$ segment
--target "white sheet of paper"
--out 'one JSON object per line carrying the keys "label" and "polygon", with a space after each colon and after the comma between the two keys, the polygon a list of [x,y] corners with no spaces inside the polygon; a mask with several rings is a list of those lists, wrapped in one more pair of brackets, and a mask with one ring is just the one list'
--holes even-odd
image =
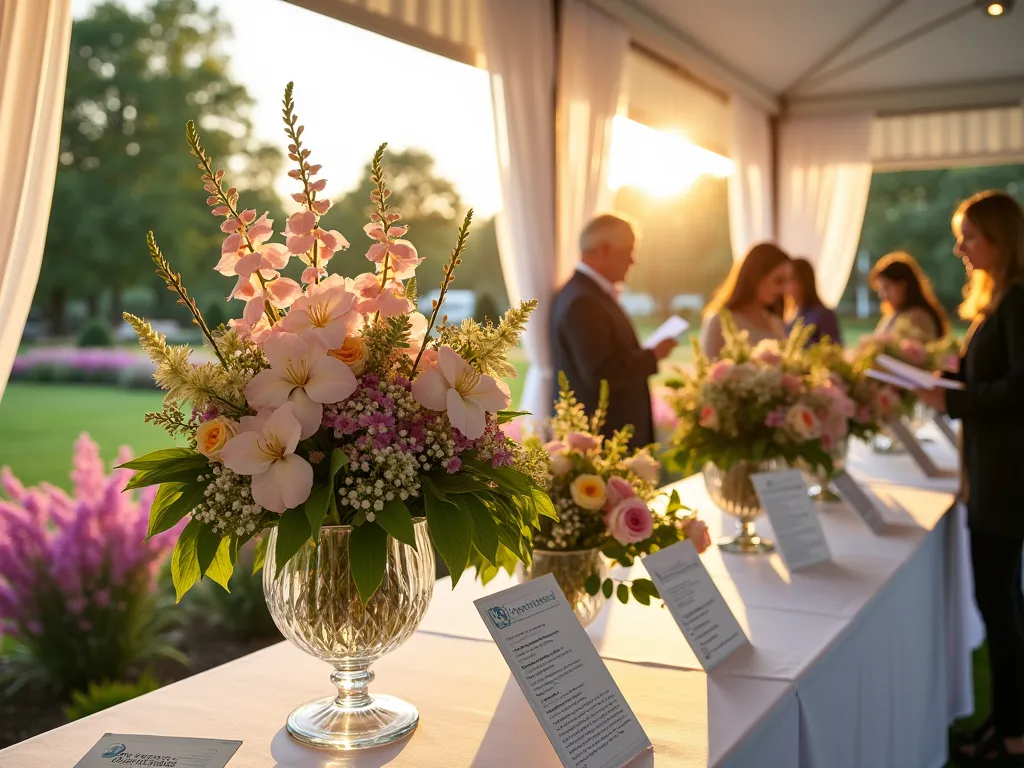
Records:
{"label": "white sheet of paper", "polygon": [[686,331],[689,327],[689,323],[677,315],[673,315],[654,331],[644,344],[645,349],[652,349],[664,340],[669,339],[676,338]]}
{"label": "white sheet of paper", "polygon": [[918,383],[887,371],[875,369],[868,369],[866,374],[869,378],[907,390],[914,390],[919,388]]}
{"label": "white sheet of paper", "polygon": [[476,600],[475,606],[565,768],[620,768],[653,746],[551,574]]}
{"label": "white sheet of paper", "polygon": [[878,356],[877,361],[880,365],[904,379],[914,382],[917,388],[928,389],[933,389],[937,387],[958,390],[964,389],[964,384],[959,381],[937,377],[930,372],[905,363],[885,354]]}
{"label": "white sheet of paper", "polygon": [[832,481],[842,498],[862,518],[875,535],[883,535],[888,526],[881,511],[871,498],[855,479],[843,470],[835,476]]}
{"label": "white sheet of paper", "polygon": [[644,557],[642,561],[664,602],[704,669],[709,673],[738,648],[749,645],[749,640],[704,566],[691,541],[683,541]]}
{"label": "white sheet of paper", "polygon": [[807,485],[800,471],[795,468],[786,471],[752,474],[751,480],[760,501],[771,522],[782,557],[790,571],[795,571],[831,560],[831,555],[821,526],[808,493]]}
{"label": "white sheet of paper", "polygon": [[75,766],[75,768],[112,768],[118,765],[143,765],[155,768],[224,768],[241,745],[242,741],[106,733]]}

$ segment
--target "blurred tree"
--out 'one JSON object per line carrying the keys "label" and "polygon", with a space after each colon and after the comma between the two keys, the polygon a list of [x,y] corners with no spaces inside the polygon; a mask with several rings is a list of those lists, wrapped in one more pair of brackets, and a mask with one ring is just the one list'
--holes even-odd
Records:
{"label": "blurred tree", "polygon": [[[195,118],[207,150],[219,167],[228,168],[231,182],[243,192],[242,203],[283,220],[281,205],[270,185],[281,172],[283,158],[276,148],[254,143],[248,113],[253,102],[247,91],[228,77],[228,60],[216,47],[231,30],[215,9],[201,8],[195,0],[156,0],[136,12],[111,1],[95,6],[87,17],[74,21],[56,183],[37,302],[47,304],[53,332],[62,332],[67,299],[93,297],[108,291],[112,317],[119,322],[123,289],[144,283],[157,284],[145,246],[145,230],[152,229],[174,268],[187,276],[193,294],[226,294],[228,289],[211,268],[218,258],[221,235],[208,210],[199,175],[184,138],[185,121]],[[163,314],[184,317],[166,291],[160,290]],[[245,188],[256,185],[262,192],[247,195]]]}
{"label": "blurred tree", "polygon": [[[989,189],[1003,190],[1024,201],[1024,165],[1000,166],[878,173],[873,175],[859,249],[869,252],[872,263],[887,253],[896,250],[906,251],[915,257],[932,280],[939,298],[950,310],[959,303],[964,282],[964,267],[952,252],[954,241],[949,220],[960,202],[978,191]],[[844,303],[853,301],[857,285],[863,282],[864,276],[854,274],[844,294]]]}

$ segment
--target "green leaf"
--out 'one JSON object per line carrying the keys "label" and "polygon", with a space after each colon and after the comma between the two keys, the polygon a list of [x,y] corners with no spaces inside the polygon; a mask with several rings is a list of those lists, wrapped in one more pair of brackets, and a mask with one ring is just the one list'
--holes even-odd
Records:
{"label": "green leaf", "polygon": [[491,563],[496,564],[498,548],[500,544],[498,526],[485,503],[475,496],[457,495],[452,499],[455,503],[469,513],[472,519],[473,541],[475,547],[484,558]]}
{"label": "green leaf", "polygon": [[448,494],[474,493],[489,489],[489,482],[474,477],[466,473],[460,473],[450,474],[446,473],[429,476],[430,481],[434,489],[440,491],[439,496],[444,499]]}
{"label": "green leaf", "polygon": [[496,415],[498,424],[504,424],[511,421],[516,418],[523,416],[527,416],[531,415],[530,412],[524,411],[519,411],[505,410],[503,411],[499,411]]}
{"label": "green leaf", "polygon": [[651,599],[649,594],[642,589],[638,590],[636,584],[634,584],[631,590],[634,598],[641,604],[646,606],[650,605]]}
{"label": "green leaf", "polygon": [[329,471],[329,479],[332,484],[338,472],[349,465],[349,459],[347,454],[339,448],[335,448],[331,454],[331,461]]}
{"label": "green leaf", "polygon": [[624,583],[620,583],[617,588],[616,593],[617,597],[621,603],[625,604],[628,603],[629,597],[629,591],[628,587]]}
{"label": "green leaf", "polygon": [[254,555],[254,563],[252,573],[254,575],[260,571],[263,567],[265,562],[268,544],[268,535],[265,535],[260,538],[257,544]]}
{"label": "green leaf", "polygon": [[595,571],[587,578],[584,587],[588,595],[595,595],[601,590],[601,582],[599,574]]}
{"label": "green leaf", "polygon": [[373,523],[365,523],[354,528],[349,538],[349,557],[351,574],[360,596],[361,601],[365,605],[377,590],[382,582],[386,570],[388,553],[388,534],[382,527]]}
{"label": "green leaf", "polygon": [[187,484],[195,484],[199,475],[203,474],[208,465],[201,468],[191,466],[169,465],[164,467],[143,471],[136,472],[129,480],[124,490],[127,491],[168,482]]}
{"label": "green leaf", "polygon": [[375,513],[375,521],[385,532],[397,540],[416,549],[416,537],[411,515],[406,503],[396,497],[390,501],[385,502],[383,509]]}
{"label": "green leaf", "polygon": [[208,569],[214,560],[220,547],[223,539],[206,524],[201,524],[197,540],[197,554],[201,574],[205,575]]}
{"label": "green leaf", "polygon": [[536,505],[537,511],[539,515],[554,520],[559,520],[558,515],[548,494],[539,488],[533,488],[531,492],[533,500]]}
{"label": "green leaf", "polygon": [[225,591],[230,592],[228,584],[233,572],[235,561],[237,557],[237,539],[232,536],[227,536],[221,539],[211,562],[205,570],[203,575],[223,587]]}
{"label": "green leaf", "polygon": [[309,537],[316,541],[319,537],[320,529],[327,512],[333,490],[333,483],[315,485],[312,489],[309,497],[302,506],[303,511],[307,519],[309,530]]}
{"label": "green leaf", "polygon": [[469,512],[454,504],[441,499],[429,491],[424,497],[426,514],[430,534],[435,546],[451,575],[453,586],[457,583],[468,564],[473,538],[472,519]]}
{"label": "green leaf", "polygon": [[302,548],[306,541],[310,539],[311,533],[308,519],[302,507],[287,509],[281,517],[278,527],[275,549],[275,556],[276,572],[280,573],[285,564]]}
{"label": "green leaf", "polygon": [[186,515],[190,512],[205,499],[206,483],[185,484],[181,483],[163,483],[159,488],[151,506],[147,539],[153,536],[164,532],[174,527]]}
{"label": "green leaf", "polygon": [[610,578],[606,578],[602,585],[602,592],[606,599],[610,599],[612,595],[614,586],[612,581]]}
{"label": "green leaf", "polygon": [[176,594],[176,602],[180,602],[181,599],[201,577],[197,548],[197,544],[200,531],[204,526],[197,520],[193,519],[186,525],[177,542],[171,556],[171,572]]}
{"label": "green leaf", "polygon": [[117,467],[127,469],[140,470],[144,471],[159,468],[168,463],[191,463],[199,467],[206,466],[210,462],[203,454],[191,449],[177,447],[173,448],[157,450],[141,457],[137,457]]}

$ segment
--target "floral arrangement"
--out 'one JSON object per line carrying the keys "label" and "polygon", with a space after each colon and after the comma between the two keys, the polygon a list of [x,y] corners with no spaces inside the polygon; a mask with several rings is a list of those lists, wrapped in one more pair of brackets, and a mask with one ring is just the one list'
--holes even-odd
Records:
{"label": "floral arrangement", "polygon": [[[631,451],[628,447],[633,428],[617,431],[609,439],[601,436],[608,405],[608,386],[602,381],[599,408],[589,418],[582,404],[577,401],[563,373],[560,377],[560,395],[551,424],[553,439],[543,445],[551,460],[551,472],[546,489],[558,514],[558,520],[544,519],[534,541],[535,549],[561,552],[599,549],[605,556],[625,567],[631,567],[637,558],[686,539],[693,541],[698,551],[703,552],[710,544],[708,529],[692,510],[682,505],[675,491],[662,513],[652,512],[651,503],[659,494],[657,487],[661,467],[648,448]],[[603,579],[596,573],[584,574],[586,591],[593,596],[601,589],[607,599],[615,591],[622,602],[628,602],[629,594],[645,605],[659,594],[650,579],[633,579],[629,585],[609,577]]]}
{"label": "floral arrangement", "polygon": [[843,387],[830,377],[813,371],[805,349],[809,328],[795,328],[783,346],[775,341],[763,341],[751,348],[745,332],[738,331],[729,313],[722,313],[722,326],[726,342],[720,359],[712,364],[694,342],[695,373],[683,373],[666,384],[674,390],[671,401],[679,422],[666,456],[669,465],[688,474],[710,462],[725,471],[740,461],[784,460],[792,466],[799,462],[811,470],[833,471],[830,452],[849,431],[849,420],[856,409]]}
{"label": "floral arrangement", "polygon": [[[138,545],[145,534],[156,488],[129,494],[120,493],[132,472],[118,469],[107,475],[96,444],[84,433],[75,444],[72,496],[49,484],[26,489],[6,467],[0,472],[0,483],[7,500],[0,500],[0,632],[12,638],[16,646],[11,658],[21,683],[37,680],[62,693],[86,689],[91,682],[122,679],[130,665],[157,655],[179,657],[163,640],[167,614],[157,611],[156,574],[174,544],[174,530]],[[122,447],[120,461],[128,460],[130,450]]]}
{"label": "floral arrangement", "polygon": [[931,371],[940,371],[955,370],[957,363],[959,340],[951,334],[935,341],[927,341],[918,328],[909,322],[898,320],[890,332],[870,335],[863,338],[856,356],[871,367],[879,355],[884,354],[913,366]]}
{"label": "floral arrangement", "polygon": [[[228,298],[245,302],[243,318],[211,329],[149,233],[149,249],[159,275],[192,315],[217,361],[193,365],[188,346],[171,347],[141,319],[125,314],[156,366],[155,382],[167,392],[163,411],[146,416],[190,446],[155,452],[123,465],[138,471],[127,488],[158,485],[148,533],[153,536],[189,517],[172,556],[172,573],[178,599],[204,576],[226,587],[241,545],[268,528],[277,527],[275,555],[278,569],[309,541],[317,542],[321,525],[352,525],[349,554],[352,578],[366,603],[384,579],[389,536],[415,547],[413,519],[426,517],[433,542],[456,583],[466,567],[512,569],[532,554],[532,529],[555,511],[541,487],[548,466],[543,451],[530,451],[507,439],[498,425],[508,418],[509,389],[500,377],[514,373],[505,355],[517,342],[535,302],[512,308],[496,326],[468,321],[457,327],[445,325],[441,309],[465,248],[473,211],[468,213],[444,268],[444,278],[429,318],[416,311],[416,269],[422,260],[391,204],[382,164],[384,144],[372,160],[371,217],[363,232],[370,241],[365,256],[374,269],[351,280],[329,272],[331,262],[350,247],[344,236],[319,224],[332,203],[323,194],[327,184],[303,143],[289,83],[285,91],[283,115],[299,210],[289,216],[281,242],[274,242],[274,221],[240,205],[238,192],[224,182],[191,123],[185,129],[189,147],[198,164],[211,209],[226,237],[216,271],[237,281]],[[284,273],[301,261],[298,280]]]}

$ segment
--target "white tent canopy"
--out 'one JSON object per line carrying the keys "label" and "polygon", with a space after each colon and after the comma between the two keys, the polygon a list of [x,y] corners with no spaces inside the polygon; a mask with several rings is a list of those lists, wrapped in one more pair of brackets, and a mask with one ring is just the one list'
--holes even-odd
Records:
{"label": "white tent canopy", "polygon": [[[1024,161],[1024,7],[992,19],[975,0],[556,0],[513,0],[522,18],[551,15],[553,34],[538,36],[508,25],[508,35],[521,34],[523,58],[541,55],[556,61],[554,82],[522,84],[536,68],[510,54],[516,50],[482,31],[508,21],[507,0],[286,0],[292,3],[468,64],[486,67],[490,48],[495,85],[518,83],[494,104],[499,145],[524,147],[501,157],[506,224],[538,216],[513,202],[553,199],[554,209],[543,217],[557,229],[541,238],[506,229],[502,258],[512,298],[549,299],[565,269],[572,233],[556,231],[590,214],[579,206],[599,205],[606,173],[611,105],[623,105],[631,117],[652,127],[682,129],[696,144],[734,159],[737,168],[730,181],[730,219],[736,257],[755,241],[770,238],[814,261],[828,277],[821,294],[834,302],[842,292],[859,235],[872,170]],[[55,155],[63,92],[62,67],[40,68],[31,55],[53,62],[68,45],[68,0],[2,0],[4,34],[20,29],[21,16],[61,20],[34,30],[19,64],[0,73],[0,92],[26,87],[22,73],[41,72],[25,99],[37,103],[32,131],[0,131],[0,157],[28,156],[43,138]],[[18,221],[0,248],[0,298],[17,283],[18,295],[33,290],[43,247],[37,231],[48,219],[47,206],[36,206],[34,215]],[[603,62],[606,78],[575,76],[568,82],[559,73],[582,72],[596,52],[558,27],[568,21],[601,32],[603,39],[629,40],[617,74]],[[0,319],[0,395],[25,318],[23,303]],[[549,115],[555,110],[540,145],[556,148],[548,170],[536,148],[515,137],[541,123],[523,123],[520,110]],[[568,129],[589,139],[593,160],[586,168],[567,161]],[[27,177],[20,198],[42,193],[48,199],[54,164],[44,164],[45,173]],[[530,360],[548,375],[550,365],[536,329]],[[528,407],[543,415],[549,407],[542,386],[534,386]],[[547,259],[547,282],[524,274]],[[32,251],[19,250],[15,275],[10,247],[28,240]],[[587,115],[583,123],[565,120],[569,112]]]}

